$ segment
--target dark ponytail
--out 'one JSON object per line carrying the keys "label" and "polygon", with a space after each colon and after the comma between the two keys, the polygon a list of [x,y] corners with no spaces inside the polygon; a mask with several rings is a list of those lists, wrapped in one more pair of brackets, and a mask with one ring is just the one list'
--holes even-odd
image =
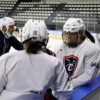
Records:
{"label": "dark ponytail", "polygon": [[40,50],[42,50],[42,44],[39,42],[28,41],[24,43],[24,45],[25,49],[28,54],[35,54]]}
{"label": "dark ponytail", "polygon": [[91,33],[86,30],[85,29],[85,34],[89,39],[91,42],[95,43],[95,39],[94,38],[91,34]]}

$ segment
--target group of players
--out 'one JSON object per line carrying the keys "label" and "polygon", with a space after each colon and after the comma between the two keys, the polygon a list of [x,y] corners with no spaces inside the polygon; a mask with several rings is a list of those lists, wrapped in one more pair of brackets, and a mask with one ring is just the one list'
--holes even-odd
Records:
{"label": "group of players", "polygon": [[[48,42],[48,30],[46,25],[44,21],[40,20],[28,20],[25,24],[23,28],[22,39],[23,37],[23,44],[19,41],[13,36],[14,26],[15,23],[13,19],[9,17],[5,17],[0,20],[0,100],[68,100],[70,97],[72,93],[73,89],[74,89],[82,85],[86,84],[93,79],[97,77],[100,73],[99,67],[100,57],[100,48],[94,43],[95,41],[91,34],[87,31],[84,22],[81,18],[69,18],[65,23],[63,27],[62,37],[63,41],[64,42],[59,45],[57,45],[53,51],[50,50],[46,48],[46,46]],[[19,51],[8,53],[11,47],[12,46]],[[91,41],[88,40],[90,39]]]}

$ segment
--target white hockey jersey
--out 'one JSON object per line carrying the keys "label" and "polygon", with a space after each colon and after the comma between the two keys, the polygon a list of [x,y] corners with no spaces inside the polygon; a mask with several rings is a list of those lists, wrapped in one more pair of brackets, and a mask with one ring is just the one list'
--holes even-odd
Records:
{"label": "white hockey jersey", "polygon": [[97,66],[96,68],[98,62],[100,59],[100,51],[99,47],[98,47],[94,44],[90,42],[86,39],[85,39],[83,43],[79,45],[75,48],[69,48],[67,45],[63,43],[57,47],[56,47],[55,51],[54,51],[57,57],[60,58],[60,59],[63,63],[65,66],[66,70],[69,75],[69,79],[70,79],[72,83],[74,88],[75,88],[86,83],[87,82],[96,77],[98,70]]}
{"label": "white hockey jersey", "polygon": [[1,57],[0,58],[0,100],[43,100],[44,98],[44,93],[48,88],[52,87],[56,93],[56,94],[59,99],[60,100],[67,100],[67,98],[71,95],[72,87],[68,82],[67,77],[68,79],[68,76],[62,63],[55,57],[48,55],[45,53],[41,51],[37,54],[28,55],[24,50],[23,51],[19,51],[12,53],[6,54]]}

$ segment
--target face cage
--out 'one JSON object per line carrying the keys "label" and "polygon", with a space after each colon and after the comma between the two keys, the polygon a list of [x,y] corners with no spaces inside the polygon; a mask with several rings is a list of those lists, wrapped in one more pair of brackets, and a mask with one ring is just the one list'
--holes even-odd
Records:
{"label": "face cage", "polygon": [[64,43],[69,47],[74,48],[78,46],[80,42],[81,38],[80,40],[80,37],[81,36],[78,31],[77,35],[78,33],[78,39],[77,43],[69,43],[66,37],[66,33],[65,30],[62,34],[62,38]]}

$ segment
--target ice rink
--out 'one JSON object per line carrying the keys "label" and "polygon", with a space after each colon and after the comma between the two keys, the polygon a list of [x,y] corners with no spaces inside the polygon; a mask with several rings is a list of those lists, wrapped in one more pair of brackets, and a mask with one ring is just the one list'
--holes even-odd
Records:
{"label": "ice rink", "polygon": [[[47,48],[51,49],[49,50],[53,50],[57,47],[56,46],[63,42],[62,39],[62,31],[50,30],[49,31],[49,40],[47,46]],[[100,44],[97,39],[96,36],[97,35],[99,35],[100,37],[100,33],[91,33],[95,39],[95,43],[99,46],[100,46]],[[11,52],[17,51],[16,50],[15,51],[12,47],[10,51]],[[16,37],[19,38],[17,39],[21,41],[21,38]]]}

